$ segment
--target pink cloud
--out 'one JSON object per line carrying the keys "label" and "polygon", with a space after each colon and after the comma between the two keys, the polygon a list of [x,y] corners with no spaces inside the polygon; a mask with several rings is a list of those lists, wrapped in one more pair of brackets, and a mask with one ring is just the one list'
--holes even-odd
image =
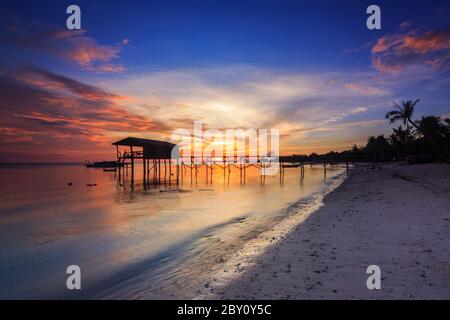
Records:
{"label": "pink cloud", "polygon": [[107,62],[113,59],[118,57],[118,53],[119,49],[117,47],[100,45],[96,43],[96,41],[91,38],[86,37],[82,36],[82,37],[71,38],[72,45],[72,49],[64,54],[69,58],[77,62],[81,66],[88,66],[97,61],[102,62]]}
{"label": "pink cloud", "polygon": [[377,41],[372,49],[372,53],[381,53],[391,49],[400,44],[401,44],[402,40],[402,36],[400,35],[387,35],[377,40]]}
{"label": "pink cloud", "polygon": [[391,65],[387,63],[384,62],[382,58],[372,58],[372,65],[378,70],[384,72],[395,73],[399,73],[401,70],[401,66],[393,64]]}
{"label": "pink cloud", "polygon": [[[51,54],[73,62],[83,70],[104,73],[122,73],[127,69],[113,61],[118,59],[125,45],[129,43],[129,39],[123,39],[118,43],[113,45],[101,44],[87,34],[87,30],[76,30],[72,31],[50,27],[40,23],[35,23],[32,27],[28,25],[28,22],[15,17],[15,20],[9,23],[7,28],[11,34],[15,34],[8,40],[13,45]],[[0,24],[5,24],[5,21],[0,21]]]}
{"label": "pink cloud", "polygon": [[17,154],[17,159],[23,159],[22,150],[38,153],[41,149],[56,150],[66,155],[70,152],[76,151],[79,158],[70,158],[81,160],[85,153],[91,156],[102,153],[108,156],[113,154],[111,144],[116,138],[132,134],[139,135],[170,133],[172,128],[166,124],[152,118],[134,114],[125,107],[133,98],[106,91],[100,88],[57,74],[38,68],[28,68],[19,70],[0,70],[0,109],[2,113],[0,120],[0,148],[9,154]]}
{"label": "pink cloud", "polygon": [[345,83],[344,86],[348,89],[357,93],[365,95],[378,95],[383,94],[383,91],[378,88],[369,86],[362,85],[357,83]]}
{"label": "pink cloud", "polygon": [[437,30],[419,34],[416,32],[404,33],[392,35],[388,35],[381,38],[376,42],[372,49],[372,63],[375,68],[381,71],[395,72],[399,72],[405,67],[409,65],[417,65],[421,64],[430,66],[434,68],[445,68],[449,67],[450,40],[450,28],[443,30]]}
{"label": "pink cloud", "polygon": [[64,39],[69,45],[68,50],[64,50],[61,54],[66,59],[76,62],[83,70],[101,73],[121,73],[126,70],[123,66],[116,64],[110,64],[111,61],[118,58],[121,48],[119,45],[114,46],[108,45],[100,45],[92,38],[84,35],[84,33],[78,32],[73,33],[68,31],[64,31],[55,34],[55,38]]}
{"label": "pink cloud", "polygon": [[403,38],[403,43],[400,44],[397,50],[406,52],[411,51],[422,54],[426,54],[426,53],[450,48],[450,30],[430,32],[422,36],[416,36],[408,35]]}

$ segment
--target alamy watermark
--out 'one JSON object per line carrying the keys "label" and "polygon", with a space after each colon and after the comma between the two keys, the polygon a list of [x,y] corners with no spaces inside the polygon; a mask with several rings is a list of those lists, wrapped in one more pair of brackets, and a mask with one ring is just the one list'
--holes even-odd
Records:
{"label": "alamy watermark", "polygon": [[66,26],[68,30],[80,30],[81,28],[81,10],[79,6],[77,5],[69,5],[66,10],[66,13],[71,15],[67,17],[66,22]]}
{"label": "alamy watermark", "polygon": [[238,165],[253,164],[257,164],[261,166],[261,173],[265,175],[274,175],[278,173],[279,163],[279,129],[257,129],[251,128],[245,129],[227,129],[223,130],[213,129],[203,130],[203,125],[202,121],[194,121],[193,130],[179,128],[172,132],[171,140],[178,145],[173,149],[171,157],[177,161],[184,163],[205,164],[225,163]]}
{"label": "alamy watermark", "polygon": [[[67,6],[66,13],[70,15],[66,20],[66,26],[68,30],[81,30],[81,10],[79,6],[74,4]],[[366,21],[366,25],[369,30],[375,30],[373,29],[380,30],[381,28],[381,8],[377,5],[369,5],[366,10],[366,14],[370,14]]]}
{"label": "alamy watermark", "polygon": [[381,10],[379,6],[377,5],[371,5],[367,7],[366,13],[371,15],[367,18],[366,23],[366,25],[369,30],[375,30],[373,29],[380,30],[381,28]]}
{"label": "alamy watermark", "polygon": [[70,275],[67,279],[66,282],[67,289],[72,290],[77,289],[75,290],[80,290],[81,288],[81,268],[77,265],[71,265],[67,267],[66,272],[66,273]]}
{"label": "alamy watermark", "polygon": [[366,270],[366,273],[371,275],[367,278],[366,285],[369,290],[375,290],[373,289],[380,290],[381,288],[381,270],[379,266],[377,265],[369,265]]}

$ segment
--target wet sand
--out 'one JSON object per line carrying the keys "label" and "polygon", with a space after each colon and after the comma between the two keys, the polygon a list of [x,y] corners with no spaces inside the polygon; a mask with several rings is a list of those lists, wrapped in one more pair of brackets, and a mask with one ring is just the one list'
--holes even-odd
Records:
{"label": "wet sand", "polygon": [[[409,165],[392,164],[384,166],[382,171],[368,171],[364,168],[354,168],[349,177],[342,185],[325,197],[324,204],[320,209],[304,215],[302,221],[289,232],[282,232],[273,237],[273,243],[261,252],[242,249],[239,259],[230,259],[221,271],[223,276],[217,275],[208,282],[199,298],[234,299],[450,299],[450,165],[439,164]],[[381,269],[381,290],[369,290],[366,285],[367,275],[366,268],[370,265],[378,265]]]}

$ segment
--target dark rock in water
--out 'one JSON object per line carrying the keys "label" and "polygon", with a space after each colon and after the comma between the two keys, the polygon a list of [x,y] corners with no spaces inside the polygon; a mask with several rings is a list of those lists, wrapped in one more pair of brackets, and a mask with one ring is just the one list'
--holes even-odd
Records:
{"label": "dark rock in water", "polygon": [[85,185],[90,187],[93,186],[97,186],[97,184],[95,183],[93,184],[87,184]]}
{"label": "dark rock in water", "polygon": [[69,181],[68,186],[72,186],[72,182],[70,182]]}

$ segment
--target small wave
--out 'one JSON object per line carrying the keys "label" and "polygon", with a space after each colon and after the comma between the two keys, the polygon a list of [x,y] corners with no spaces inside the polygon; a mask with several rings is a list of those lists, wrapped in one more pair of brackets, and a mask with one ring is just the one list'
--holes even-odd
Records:
{"label": "small wave", "polygon": [[236,278],[255,263],[257,257],[265,252],[269,247],[274,245],[284,238],[290,232],[295,229],[295,227],[303,222],[323,205],[323,200],[325,196],[333,191],[337,188],[346,180],[347,176],[343,171],[341,174],[337,175],[327,187],[306,198],[299,199],[284,210],[285,214],[279,216],[283,217],[270,228],[258,234],[250,240],[237,252],[225,258],[226,263],[222,263],[220,266],[209,278],[214,280],[209,282],[207,287],[201,287],[197,290],[198,294],[196,299],[214,299],[218,297],[213,293],[219,291]]}

